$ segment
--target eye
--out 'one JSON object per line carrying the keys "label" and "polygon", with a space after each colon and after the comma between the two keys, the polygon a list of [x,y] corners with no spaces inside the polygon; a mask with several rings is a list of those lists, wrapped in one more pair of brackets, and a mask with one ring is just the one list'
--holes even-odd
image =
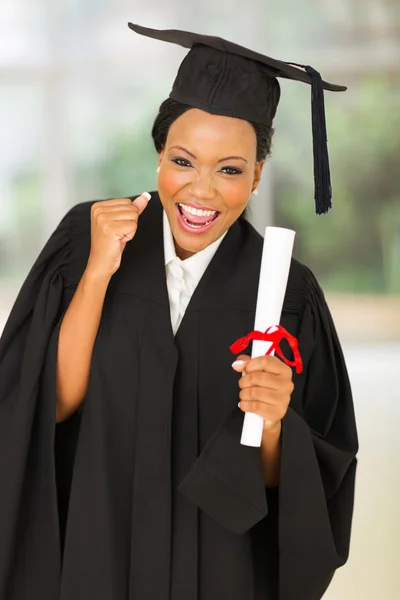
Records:
{"label": "eye", "polygon": [[242,170],[235,167],[231,167],[227,166],[222,168],[221,171],[222,172],[228,175],[239,175],[243,173],[243,171]]}
{"label": "eye", "polygon": [[184,167],[190,167],[192,166],[190,162],[186,159],[182,158],[173,158],[172,161],[173,162],[179,166]]}

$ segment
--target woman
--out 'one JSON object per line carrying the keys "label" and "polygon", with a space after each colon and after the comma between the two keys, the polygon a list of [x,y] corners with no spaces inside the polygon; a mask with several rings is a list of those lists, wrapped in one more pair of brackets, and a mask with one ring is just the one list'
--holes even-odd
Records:
{"label": "woman", "polygon": [[[276,62],[221,40],[179,32],[159,32],[131,26],[135,31],[191,47],[179,71],[171,96],[161,107],[152,132],[159,159],[158,192],[136,197],[86,203],[76,206],[67,214],[38,258],[20,293],[1,339],[0,476],[4,485],[0,500],[0,600],[223,600],[317,600],[323,596],[335,570],[347,561],[351,523],[357,446],[352,397],[341,349],[323,294],[310,270],[293,259],[281,323],[297,339],[305,370],[296,375],[278,358],[238,356],[233,364],[229,345],[252,330],[263,240],[242,216],[252,192],[256,190],[271,146],[272,122],[279,100],[278,73],[312,83],[314,118],[321,82],[312,70],[308,72]],[[258,413],[265,421],[261,450],[239,444],[244,412]],[[330,200],[327,164],[317,167],[326,154],[320,140],[315,142],[317,211],[325,212]]]}

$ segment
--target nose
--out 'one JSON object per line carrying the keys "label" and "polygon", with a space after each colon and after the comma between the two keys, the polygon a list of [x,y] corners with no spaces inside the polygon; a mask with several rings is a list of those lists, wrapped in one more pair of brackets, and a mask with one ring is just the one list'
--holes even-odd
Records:
{"label": "nose", "polygon": [[200,200],[205,199],[212,200],[215,196],[215,191],[212,184],[212,176],[205,174],[199,174],[192,182],[190,186],[190,190],[193,197]]}

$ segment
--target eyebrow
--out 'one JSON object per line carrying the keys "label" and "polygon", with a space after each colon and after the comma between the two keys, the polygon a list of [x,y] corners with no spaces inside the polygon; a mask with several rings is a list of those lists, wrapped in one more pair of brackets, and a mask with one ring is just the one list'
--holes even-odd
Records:
{"label": "eyebrow", "polygon": [[[238,156],[228,156],[218,160],[218,164],[222,162],[224,162],[228,160],[241,160],[247,163],[248,162],[244,157]],[[175,149],[179,149],[183,151],[189,155],[194,159],[198,158],[191,152],[184,147],[182,146],[174,146],[170,148],[170,150]]]}

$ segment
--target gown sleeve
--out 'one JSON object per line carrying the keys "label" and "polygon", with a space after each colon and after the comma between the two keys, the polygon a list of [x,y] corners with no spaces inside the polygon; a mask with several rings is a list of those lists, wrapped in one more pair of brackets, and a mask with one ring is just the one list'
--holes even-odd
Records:
{"label": "gown sleeve", "polygon": [[[24,593],[20,587],[25,581],[37,582],[37,596],[46,599],[55,596],[48,596],[49,590],[57,588],[60,563],[58,519],[54,461],[56,336],[62,310],[66,284],[79,277],[78,269],[71,270],[74,249],[71,240],[86,221],[87,208],[82,204],[69,211],[45,245],[22,286],[5,326],[0,342],[0,486],[7,492],[0,494],[0,598],[23,597]],[[39,577],[40,573],[47,573],[46,577]]]}
{"label": "gown sleeve", "polygon": [[321,289],[310,271],[305,268],[301,287],[297,291],[302,298],[302,308],[297,335],[304,366],[303,374],[294,375],[295,388],[289,409],[282,423],[280,479],[278,490],[264,490],[259,449],[243,447],[240,443],[242,417],[236,409],[208,443],[180,487],[181,491],[196,504],[225,527],[238,534],[245,533],[262,521],[275,520],[278,532],[280,599],[291,600],[296,598],[319,599],[327,588],[336,569],[346,562],[349,550],[358,442],[351,390],[345,362],[335,328]]}

